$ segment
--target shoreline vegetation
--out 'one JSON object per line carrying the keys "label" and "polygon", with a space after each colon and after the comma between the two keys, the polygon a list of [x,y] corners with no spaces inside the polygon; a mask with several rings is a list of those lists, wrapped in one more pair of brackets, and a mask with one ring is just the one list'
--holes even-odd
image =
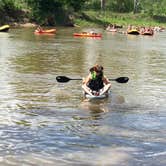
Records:
{"label": "shoreline vegetation", "polygon": [[[66,23],[60,24],[56,24],[50,25],[48,24],[44,25],[43,23],[43,26],[61,26],[80,27],[98,27],[105,28],[110,24],[115,24],[121,26],[126,27],[131,24],[131,25],[140,26],[159,26],[166,27],[166,19],[165,17],[162,21],[162,17],[157,19],[154,18],[146,15],[144,14],[122,13],[115,13],[96,11],[84,11],[80,13],[75,13],[71,15],[68,16],[68,20]],[[4,19],[3,22],[0,22],[1,26],[3,24],[8,24],[13,27],[35,27],[41,24],[35,21],[34,21],[27,17],[26,13],[22,12],[21,18],[19,13],[18,18],[17,16],[13,18],[14,17],[4,16],[8,19]]]}
{"label": "shoreline vegetation", "polygon": [[[137,14],[129,13],[125,14],[117,13],[111,13],[111,14],[107,12],[88,11],[84,11],[84,12],[72,14],[74,15],[70,16],[72,15],[68,16],[72,18],[73,19],[69,19],[69,23],[67,24],[59,24],[51,25],[47,24],[44,26],[60,26],[79,27],[101,27],[106,28],[107,25],[112,24],[117,24],[115,25],[126,27],[131,24],[131,25],[140,26],[159,26],[166,27],[166,21],[164,22],[160,21],[148,16],[141,14]],[[8,24],[13,27],[35,27],[39,25],[40,23],[31,20],[25,16],[26,17],[18,18],[12,18],[7,16],[8,19],[1,23],[2,24]]]}
{"label": "shoreline vegetation", "polygon": [[139,1],[141,0],[126,0],[122,3],[119,3],[119,0],[113,0],[109,1],[101,0],[65,0],[43,0],[39,1],[33,0],[1,0],[0,5],[0,13],[1,17],[0,22],[0,26],[6,24],[16,27],[34,27],[39,25],[44,26],[61,26],[84,27],[99,27],[106,28],[110,24],[114,24],[125,27],[129,25],[142,26],[159,26],[166,27],[166,10],[165,6],[166,4],[165,0],[159,0],[153,3],[153,5],[145,0]]}
{"label": "shoreline vegetation", "polygon": [[161,26],[166,27],[166,18],[162,17],[157,19],[146,15],[144,14],[123,13],[119,13],[103,12],[97,11],[99,12],[93,11],[84,11],[81,15],[77,16],[75,20],[75,24],[81,26],[91,26],[89,27],[97,26],[104,27],[104,28],[110,24],[117,24],[115,25],[126,27],[131,24],[131,25],[140,26]]}

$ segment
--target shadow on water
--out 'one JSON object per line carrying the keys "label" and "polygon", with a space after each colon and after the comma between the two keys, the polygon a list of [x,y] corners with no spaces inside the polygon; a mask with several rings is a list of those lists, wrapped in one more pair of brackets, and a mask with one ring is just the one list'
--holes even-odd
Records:
{"label": "shadow on water", "polygon": [[88,111],[90,114],[91,118],[95,120],[95,119],[99,119],[103,117],[101,116],[106,113],[112,112],[113,108],[114,110],[114,105],[117,105],[122,104],[126,101],[124,101],[124,97],[122,96],[118,96],[111,94],[108,98],[102,99],[87,99],[83,98],[83,99],[80,105],[79,104],[79,109],[82,111]]}

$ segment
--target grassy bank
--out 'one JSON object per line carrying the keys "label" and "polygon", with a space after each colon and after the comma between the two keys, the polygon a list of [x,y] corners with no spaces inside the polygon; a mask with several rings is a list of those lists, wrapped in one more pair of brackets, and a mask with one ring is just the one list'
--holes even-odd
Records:
{"label": "grassy bank", "polygon": [[[166,16],[153,16],[153,17],[143,14],[123,13],[118,13],[95,11],[86,11],[79,13],[72,14],[64,11],[60,16],[58,13],[58,16],[54,17],[54,15],[51,17],[47,17],[43,18],[41,22],[36,21],[39,19],[34,18],[32,19],[30,15],[31,11],[27,9],[13,8],[9,10],[0,9],[0,16],[1,14],[2,18],[0,21],[0,25],[7,24],[14,25],[25,24],[33,21],[33,23],[43,25],[52,25],[56,26],[60,25],[67,26],[73,26],[73,24],[83,27],[106,27],[109,23],[119,25],[126,26],[130,24],[138,26],[161,26],[166,27]],[[47,20],[47,18],[52,18],[50,24]]]}
{"label": "grassy bank", "polygon": [[88,26],[92,27],[97,26],[105,27],[106,26],[110,23],[120,25],[126,26],[130,24],[134,25],[143,26],[162,26],[166,27],[166,17],[160,17],[162,18],[155,17],[151,17],[144,14],[138,14],[128,13],[122,14],[118,13],[102,12],[89,11],[85,11],[84,13],[78,14],[75,15],[75,24],[81,26],[87,27]]}

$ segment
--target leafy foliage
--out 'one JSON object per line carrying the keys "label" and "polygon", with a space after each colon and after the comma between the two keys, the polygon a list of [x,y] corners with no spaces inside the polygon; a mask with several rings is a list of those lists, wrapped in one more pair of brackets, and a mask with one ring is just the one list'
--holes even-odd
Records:
{"label": "leafy foliage", "polygon": [[[123,13],[135,13],[135,11],[139,13],[142,13],[152,17],[156,16],[160,16],[165,19],[166,15],[166,0],[112,0],[0,0],[0,14],[6,13],[12,15],[12,13],[16,11],[21,9],[24,10],[24,9],[30,11],[30,18],[42,24],[47,24],[52,25],[61,21],[66,21],[68,16],[70,15],[74,12],[80,13],[82,9],[85,10],[96,10],[100,11],[102,6],[104,5],[103,9],[110,12]],[[155,17],[158,18],[160,17]]]}
{"label": "leafy foliage", "polygon": [[0,9],[6,11],[11,12],[19,9],[19,6],[17,6],[14,0],[1,0],[0,3]]}
{"label": "leafy foliage", "polygon": [[75,12],[76,11],[80,11],[84,5],[87,0],[64,0],[64,4],[65,4],[69,7],[73,8]]}
{"label": "leafy foliage", "polygon": [[[54,24],[55,19],[56,17],[56,21],[60,20],[62,21],[66,14],[64,13],[70,11],[70,10],[77,11],[81,10],[82,7],[85,1],[86,0],[76,0],[78,1],[72,0],[25,0],[30,7],[31,7],[32,11],[32,13],[31,17],[38,21],[38,22],[42,22],[44,19],[44,22],[48,22],[48,24]],[[63,18],[60,16],[64,16]]]}

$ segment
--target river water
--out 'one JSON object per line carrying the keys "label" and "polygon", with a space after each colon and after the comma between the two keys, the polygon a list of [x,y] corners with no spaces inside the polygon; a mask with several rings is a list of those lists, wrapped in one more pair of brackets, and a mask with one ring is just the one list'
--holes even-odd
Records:
{"label": "river water", "polygon": [[[166,166],[166,70],[165,66],[166,62],[166,32],[157,33],[152,36],[137,36],[106,32],[100,28],[95,30],[103,34],[103,38],[75,38],[71,35],[75,32],[84,31],[89,29],[66,28],[58,27],[56,35],[34,35],[34,29],[28,28],[10,29],[9,33],[0,33],[0,83],[1,87],[0,100],[0,165],[7,166],[46,166],[86,165],[101,166],[138,166],[142,165],[155,166]],[[73,80],[66,83],[60,83],[56,82],[56,76],[61,75],[67,76],[70,78],[81,78],[86,76],[90,67],[97,62],[104,66],[105,75],[109,78],[117,78],[122,76],[126,76],[130,79],[128,83],[122,84],[112,81],[112,87],[110,97],[107,99],[99,101],[88,101],[83,99],[81,85],[81,81],[77,80]]]}

